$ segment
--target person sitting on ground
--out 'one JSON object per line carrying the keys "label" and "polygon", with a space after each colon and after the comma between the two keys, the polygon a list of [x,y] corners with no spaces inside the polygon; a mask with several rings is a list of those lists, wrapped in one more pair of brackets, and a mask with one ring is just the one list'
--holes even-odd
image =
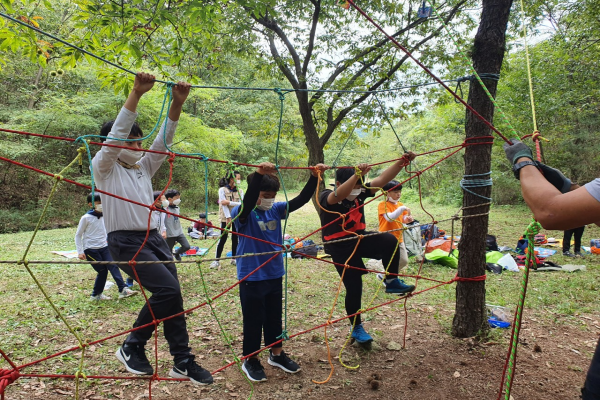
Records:
{"label": "person sitting on ground", "polygon": [[192,229],[189,233],[189,236],[195,239],[202,239],[210,237],[219,236],[214,230],[211,226],[206,225],[212,225],[212,223],[206,220],[206,213],[200,213],[198,221],[194,222]]}
{"label": "person sitting on ground", "polygon": [[[243,194],[242,190],[238,188],[238,184],[241,183],[241,174],[237,171],[230,171],[227,176],[221,179],[219,183],[220,187],[218,192],[219,194],[219,219],[221,223],[222,233],[221,237],[217,246],[215,258],[220,259],[228,236],[227,228],[232,230],[232,257],[237,256],[238,237],[236,234],[236,226],[231,223],[231,212],[233,208],[240,205],[243,198]],[[210,268],[220,268],[220,262],[216,260],[211,263]],[[231,258],[231,264],[235,266],[236,260]]]}
{"label": "person sitting on ground", "polygon": [[[546,229],[555,230],[563,230],[572,229],[593,223],[600,226],[600,179],[596,178],[582,187],[572,182],[560,171],[533,160],[533,155],[528,146],[516,139],[512,139],[510,145],[505,143],[504,148],[507,157],[512,166],[516,178],[520,180],[523,198],[539,223]],[[600,340],[599,338],[582,390],[582,400],[600,400]]]}
{"label": "person sitting on ground", "polygon": [[[573,229],[565,230],[564,233],[562,246],[563,250],[563,255],[570,257],[577,256],[582,257],[581,248],[582,237],[585,229],[585,225]],[[571,239],[574,236],[574,254],[570,253]]]}
{"label": "person sitting on ground", "polygon": [[[141,310],[133,326],[135,330],[129,333],[122,346],[117,349],[116,356],[129,372],[140,375],[153,375],[154,371],[145,353],[145,346],[156,328],[152,320],[175,316],[163,321],[164,333],[174,360],[173,369],[168,373],[171,377],[190,380],[195,384],[211,384],[213,379],[210,373],[196,363],[190,347],[182,296],[176,268],[168,245],[157,230],[158,224],[152,219],[148,228],[149,211],[146,207],[106,195],[104,202],[104,210],[109,250],[116,261],[131,261],[135,255],[135,261],[152,261],[147,264],[120,264],[120,268],[130,276],[136,277],[141,286],[153,294]],[[141,151],[143,134],[139,126],[135,123],[137,106],[142,95],[154,86],[155,76],[145,73],[137,73],[133,88],[115,121],[104,124],[100,133],[108,138],[107,143],[128,148],[124,149],[116,147],[103,146],[92,161],[96,182],[99,189],[150,207],[154,202],[151,180],[168,155]],[[183,105],[189,93],[191,85],[180,81],[172,90],[172,101],[169,114],[150,148],[155,151],[167,152],[167,146],[171,145]]]}
{"label": "person sitting on ground", "polygon": [[[382,187],[387,194],[386,199],[378,204],[379,232],[388,232],[395,236],[398,242],[399,262],[399,271],[408,266],[408,255],[403,238],[403,224],[413,222],[410,209],[403,205],[399,200],[401,196],[402,186],[398,181],[392,180]],[[386,264],[384,268],[388,267]],[[379,274],[377,276],[383,276]]]}
{"label": "person sitting on ground", "polygon": [[[93,261],[114,261],[108,249],[107,236],[104,224],[102,205],[100,195],[96,192],[92,203],[92,193],[87,195],[87,200],[90,210],[82,216],[78,225],[75,237],[75,243],[79,259]],[[90,299],[95,300],[110,300],[111,298],[103,293],[109,271],[110,272],[119,290],[119,299],[126,298],[137,294],[138,292],[130,289],[124,282],[118,267],[114,264],[90,264],[97,273],[94,285]]]}
{"label": "person sitting on ground", "polygon": [[[243,318],[243,356],[249,356],[242,365],[242,370],[252,382],[267,381],[264,369],[256,353],[260,348],[263,332],[265,347],[278,341],[282,333],[282,278],[285,273],[283,257],[280,252],[272,260],[273,254],[239,258],[237,264],[237,280],[244,280],[238,285]],[[283,240],[281,222],[288,214],[297,210],[310,201],[318,184],[317,174],[329,168],[321,164],[315,166],[308,181],[298,196],[288,202],[275,202],[276,195],[280,188],[280,182],[275,173],[275,166],[268,162],[262,162],[256,171],[247,177],[248,189],[242,205],[234,208],[231,214],[238,232],[245,235],[240,237],[238,251],[239,255],[278,251],[282,249]],[[282,348],[282,343],[271,346],[268,363],[288,373],[296,373],[300,371],[298,364],[289,358]],[[252,240],[256,238],[264,241]]]}
{"label": "person sitting on ground", "polygon": [[[167,211],[176,215],[167,214],[165,218],[166,232],[166,241],[174,256],[177,260],[181,260],[181,255],[190,250],[190,245],[184,234],[179,217],[180,211],[179,205],[181,201],[179,190],[170,189],[165,192],[165,196],[169,203]],[[180,247],[173,253],[173,250],[175,243],[179,243]]]}
{"label": "person sitting on ground", "polygon": [[[347,315],[354,315],[361,309],[362,287],[362,275],[367,273],[363,260],[365,258],[381,260],[387,271],[384,281],[386,285],[386,293],[407,294],[415,290],[415,286],[407,284],[397,277],[400,261],[397,238],[389,232],[362,238],[357,245],[357,239],[335,242],[338,239],[345,239],[371,233],[367,231],[363,204],[367,198],[374,196],[377,191],[396,176],[400,170],[416,157],[414,153],[410,152],[385,170],[370,183],[361,183],[363,179],[372,168],[366,164],[358,164],[356,173],[354,168],[341,168],[336,171],[336,190],[326,189],[318,195],[318,200],[321,208],[320,215],[325,252],[331,256],[346,289],[345,304]],[[352,338],[361,344],[371,343],[373,339],[362,326],[361,315],[358,314],[349,319],[352,329]],[[345,218],[339,218],[339,214],[344,214]],[[354,268],[345,268],[346,264]]]}

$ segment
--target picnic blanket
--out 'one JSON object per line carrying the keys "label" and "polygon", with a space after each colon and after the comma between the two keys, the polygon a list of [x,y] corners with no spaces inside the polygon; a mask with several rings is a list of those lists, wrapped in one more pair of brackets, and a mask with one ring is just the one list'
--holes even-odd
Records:
{"label": "picnic blanket", "polygon": [[70,250],[66,251],[51,251],[51,253],[55,254],[68,258],[78,258],[78,255],[77,250]]}

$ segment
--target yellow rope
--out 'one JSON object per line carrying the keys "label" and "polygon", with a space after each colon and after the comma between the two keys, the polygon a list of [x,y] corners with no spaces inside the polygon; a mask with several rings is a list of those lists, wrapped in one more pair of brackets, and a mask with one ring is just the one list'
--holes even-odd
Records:
{"label": "yellow rope", "polygon": [[63,322],[68,329],[75,337],[79,343],[79,346],[82,350],[81,358],[79,368],[75,374],[76,382],[76,399],[79,399],[79,377],[87,378],[82,371],[86,344],[69,324],[58,308],[52,301],[46,291],[30,268],[26,257],[30,250],[37,233],[39,230],[53,198],[56,192],[58,185],[63,178],[63,174],[71,167],[82,162],[82,155],[86,148],[79,148],[77,157],[62,170],[59,173],[54,175],[55,180],[33,233],[22,258],[18,263],[18,265],[23,264],[23,265],[54,311]]}
{"label": "yellow rope", "polygon": [[524,1],[520,0],[521,14],[523,29],[524,48],[525,50],[527,70],[529,87],[530,98],[532,113],[534,132],[538,131],[536,115],[535,104],[533,89],[533,84],[531,70],[529,54],[527,40],[527,27],[525,19],[524,5]]}

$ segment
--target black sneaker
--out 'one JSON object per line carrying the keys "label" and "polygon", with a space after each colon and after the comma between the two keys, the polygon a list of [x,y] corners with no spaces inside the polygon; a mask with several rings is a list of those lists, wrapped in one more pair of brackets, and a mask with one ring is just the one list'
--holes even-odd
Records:
{"label": "black sneaker", "polygon": [[300,366],[286,355],[283,350],[279,355],[275,356],[271,352],[268,360],[268,364],[273,366],[278,367],[285,371],[285,372],[294,374],[301,370]]}
{"label": "black sneaker", "polygon": [[256,382],[266,381],[267,379],[263,366],[257,358],[249,358],[244,361],[242,366],[242,370],[247,376],[251,381]]}
{"label": "black sneaker", "polygon": [[574,256],[571,252],[567,250],[568,251],[563,251],[563,256],[570,257],[574,257]]}
{"label": "black sneaker", "polygon": [[131,373],[141,375],[153,375],[153,368],[146,356],[144,347],[136,345],[130,345],[124,344],[119,348],[115,354],[117,358],[126,368]]}
{"label": "black sneaker", "polygon": [[207,385],[213,383],[213,378],[209,371],[203,368],[195,362],[193,358],[189,358],[185,360],[174,365],[173,369],[169,372],[169,376],[173,378],[178,378],[189,379],[193,383],[199,385]]}

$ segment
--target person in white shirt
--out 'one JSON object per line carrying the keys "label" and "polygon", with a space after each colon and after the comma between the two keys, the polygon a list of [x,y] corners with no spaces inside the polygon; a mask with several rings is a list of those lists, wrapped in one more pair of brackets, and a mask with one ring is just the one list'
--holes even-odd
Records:
{"label": "person in white shirt", "polygon": [[[96,193],[92,202],[92,193],[87,196],[88,205],[90,209],[87,213],[82,216],[79,222],[75,237],[75,243],[79,259],[91,261],[113,261],[108,249],[106,232],[104,227],[102,207],[100,196]],[[123,279],[118,267],[114,264],[90,264],[97,273],[90,300],[110,300],[111,298],[103,293],[109,271],[110,272],[119,290],[119,299],[130,297],[139,293],[128,288]]]}
{"label": "person in white shirt", "polygon": [[[528,146],[516,139],[512,139],[510,144],[506,143],[503,147],[516,178],[519,180],[524,200],[533,213],[535,218],[545,229],[558,230],[574,229],[589,224],[595,224],[600,226],[600,179],[597,178],[583,186],[577,184],[566,178],[561,171],[534,160],[532,152]],[[581,400],[600,400],[600,339],[596,347],[581,393]]]}
{"label": "person in white shirt", "polygon": [[[237,171],[230,171],[227,176],[221,179],[219,183],[220,188],[218,192],[219,196],[219,218],[222,229],[230,229],[232,232],[232,255],[234,258],[237,254],[238,238],[235,225],[231,223],[231,212],[233,208],[242,204],[243,196],[243,192],[238,186],[241,182],[241,174]],[[216,253],[216,258],[221,258],[224,247],[228,237],[227,231],[224,231],[217,246]],[[221,263],[217,260],[211,263],[210,268],[219,268]],[[235,265],[235,259],[231,259],[231,264]]]}
{"label": "person in white shirt", "polygon": [[167,237],[166,223],[165,222],[167,214],[161,211],[166,209],[168,207],[169,203],[164,194],[161,197],[161,191],[154,191],[153,195],[155,202],[154,204],[157,210],[153,211],[153,217],[157,225],[157,229],[163,238],[166,239]]}
{"label": "person in white shirt", "polygon": [[[116,353],[117,358],[129,372],[141,375],[154,375],[154,370],[145,353],[145,346],[155,330],[154,319],[163,319],[164,334],[174,361],[174,368],[168,373],[171,377],[190,380],[195,384],[211,384],[213,379],[209,371],[196,364],[190,347],[181,291],[175,264],[167,244],[157,229],[159,225],[150,216],[154,202],[151,179],[166,158],[166,154],[141,151],[143,134],[135,122],[137,106],[142,95],[152,89],[156,78],[152,74],[138,73],[135,78],[133,88],[115,121],[104,124],[100,135],[108,135],[105,143],[127,148],[103,146],[92,161],[93,170],[98,188],[104,191],[131,200],[125,201],[108,195],[104,196],[105,223],[109,249],[115,260],[124,261],[152,261],[148,264],[120,264],[120,268],[152,294],[141,310],[130,333]],[[149,150],[166,152],[173,141],[173,137],[183,106],[191,87],[188,83],[180,82],[172,88],[172,101],[168,115]]]}

